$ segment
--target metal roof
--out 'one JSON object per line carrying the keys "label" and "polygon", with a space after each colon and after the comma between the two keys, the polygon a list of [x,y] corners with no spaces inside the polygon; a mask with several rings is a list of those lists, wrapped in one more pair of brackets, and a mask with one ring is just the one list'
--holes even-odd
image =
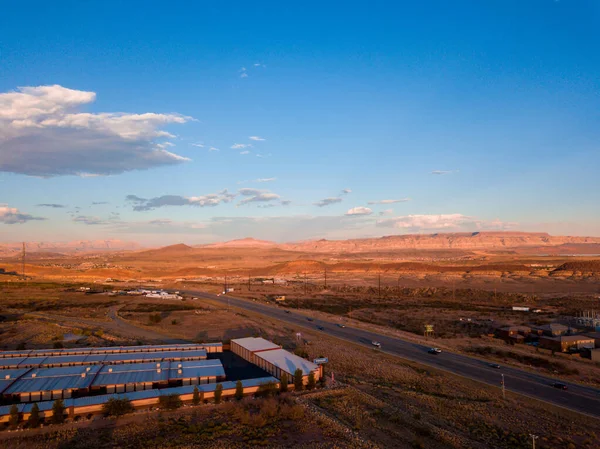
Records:
{"label": "metal roof", "polygon": [[0,354],[0,358],[22,357],[25,357],[32,351],[30,350],[17,350],[13,351],[1,351]]}
{"label": "metal roof", "polygon": [[221,363],[220,360],[197,360],[199,361],[177,362],[171,362],[171,367],[169,370],[169,380],[182,379],[189,379],[201,377],[225,377],[225,372]]}
{"label": "metal roof", "polygon": [[62,390],[86,388],[90,386],[95,374],[101,368],[98,366],[77,366],[79,367],[50,368],[32,369],[20,378],[4,391],[4,394],[15,394],[36,392]]}
{"label": "metal roof", "polygon": [[108,365],[103,366],[101,370],[94,380],[92,386],[96,387],[112,385],[119,385],[139,383],[160,382],[166,382],[168,379],[169,362],[161,362],[157,363],[142,363],[138,364]]}
{"label": "metal roof", "polygon": [[13,383],[20,377],[29,371],[29,369],[4,369],[0,374],[0,393],[2,393]]}
{"label": "metal roof", "polygon": [[[42,363],[44,365],[53,365],[71,363],[84,363],[88,355],[71,355],[55,356],[45,357]],[[26,359],[29,361],[30,358]]]}
{"label": "metal roof", "polygon": [[270,350],[278,349],[282,348],[278,345],[265,339],[258,337],[246,337],[248,338],[233,339],[230,343],[235,343],[244,348],[252,352]]}
{"label": "metal roof", "polygon": [[308,375],[309,373],[318,369],[318,365],[315,364],[287,351],[282,349],[273,350],[255,353],[255,356],[268,362],[286,372],[293,375],[296,369],[301,369],[304,375]]}
{"label": "metal roof", "polygon": [[0,361],[0,369],[4,370],[5,369],[17,368],[19,364],[26,360],[26,357],[16,357],[12,358],[1,358]]}

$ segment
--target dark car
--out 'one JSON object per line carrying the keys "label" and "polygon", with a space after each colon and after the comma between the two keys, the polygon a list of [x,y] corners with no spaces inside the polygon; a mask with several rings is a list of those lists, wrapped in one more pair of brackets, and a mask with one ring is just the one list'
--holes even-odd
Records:
{"label": "dark car", "polygon": [[324,327],[320,325],[318,325],[317,328],[319,330],[324,330]]}
{"label": "dark car", "polygon": [[285,310],[284,312],[289,314],[291,312],[289,310]]}
{"label": "dark car", "polygon": [[340,323],[341,324],[336,325],[341,328],[345,328],[346,326],[345,325]]}
{"label": "dark car", "polygon": [[551,385],[555,388],[563,390],[567,390],[568,388],[566,384],[558,382],[554,383]]}
{"label": "dark car", "polygon": [[497,369],[499,369],[502,367],[499,364],[491,363],[490,362],[489,367]]}
{"label": "dark car", "polygon": [[313,318],[308,317],[307,320],[312,322],[313,320]]}
{"label": "dark car", "polygon": [[428,351],[428,353],[438,355],[436,354],[440,354],[442,352],[441,349],[437,348],[430,348]]}

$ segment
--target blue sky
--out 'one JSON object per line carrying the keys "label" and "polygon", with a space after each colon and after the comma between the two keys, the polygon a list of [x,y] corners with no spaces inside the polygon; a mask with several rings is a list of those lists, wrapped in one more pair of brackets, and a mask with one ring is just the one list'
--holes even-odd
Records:
{"label": "blue sky", "polygon": [[489,230],[545,231],[553,234],[600,235],[600,53],[600,3],[594,0],[440,1],[423,2],[304,2],[293,5],[276,2],[91,2],[31,3],[25,10],[16,3],[4,6],[0,21],[0,227],[1,241],[121,238],[147,244],[198,243],[250,236],[278,240],[361,237],[402,233]]}

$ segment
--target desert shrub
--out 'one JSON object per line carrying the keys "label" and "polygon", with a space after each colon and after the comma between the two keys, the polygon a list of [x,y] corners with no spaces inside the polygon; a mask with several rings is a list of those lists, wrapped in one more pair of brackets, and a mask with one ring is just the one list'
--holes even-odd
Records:
{"label": "desert shrub", "polygon": [[26,348],[26,343],[24,342],[22,342],[17,345],[16,350],[25,350]]}
{"label": "desert shrub", "polygon": [[13,404],[10,409],[9,414],[9,424],[12,429],[16,428],[19,422],[20,418],[19,412],[18,408],[16,404]]}
{"label": "desert shrub", "polygon": [[178,324],[178,320],[177,319],[173,319],[171,322],[172,325],[176,325]]}
{"label": "desert shrub", "polygon": [[276,416],[278,411],[278,404],[276,400],[272,398],[268,399],[265,399],[260,406],[261,414],[268,418],[272,418]]}
{"label": "desert shrub", "polygon": [[162,321],[162,317],[160,313],[152,313],[154,314],[150,314],[148,318],[150,323],[155,324],[157,324],[161,322]]}
{"label": "desert shrub", "polygon": [[159,407],[163,409],[172,410],[179,409],[182,405],[182,400],[178,394],[171,394],[167,395],[159,396]]}
{"label": "desert shrub", "polygon": [[119,399],[115,398],[111,398],[103,405],[102,409],[103,413],[107,416],[113,416],[118,417],[134,411],[134,408],[129,399],[125,398]]}
{"label": "desert shrub", "polygon": [[302,391],[304,386],[303,383],[303,373],[301,369],[297,369],[294,374],[294,382],[295,390],[298,391]]}
{"label": "desert shrub", "polygon": [[241,380],[238,380],[236,383],[236,387],[234,396],[236,400],[240,400],[243,398],[244,394],[243,384],[242,384]]}
{"label": "desert shrub", "polygon": [[216,388],[214,394],[215,404],[219,404],[221,401],[223,389],[222,383],[221,385],[220,383],[216,385]]}
{"label": "desert shrub", "polygon": [[192,404],[194,405],[198,405],[200,402],[200,396],[199,391],[197,386],[195,386],[193,392]]}
{"label": "desert shrub", "polygon": [[273,382],[269,382],[260,385],[256,393],[255,394],[256,397],[271,397],[276,395],[278,391],[277,383]]}
{"label": "desert shrub", "polygon": [[34,428],[38,427],[40,424],[39,408],[37,403],[34,403],[31,410],[30,415],[28,419],[28,423],[29,427]]}
{"label": "desert shrub", "polygon": [[284,373],[286,372],[282,373],[280,383],[280,392],[282,392],[283,393],[288,391],[288,377],[286,373]]}
{"label": "desert shrub", "polygon": [[64,348],[64,346],[62,342],[60,341],[56,341],[55,343],[54,341],[53,347],[56,349],[60,349]]}
{"label": "desert shrub", "polygon": [[60,424],[64,422],[65,418],[64,413],[65,415],[65,407],[63,401],[60,399],[58,399],[54,401],[52,409],[52,416],[51,420],[53,424]]}

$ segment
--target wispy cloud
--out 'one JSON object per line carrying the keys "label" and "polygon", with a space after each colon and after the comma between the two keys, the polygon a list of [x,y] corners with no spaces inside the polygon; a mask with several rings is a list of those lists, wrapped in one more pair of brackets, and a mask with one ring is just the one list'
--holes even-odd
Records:
{"label": "wispy cloud", "polygon": [[264,141],[267,140],[263,138],[258,136],[250,136],[249,139],[253,141]]}
{"label": "wispy cloud", "polygon": [[371,215],[373,211],[369,208],[365,207],[355,207],[348,210],[345,215],[349,216],[360,215]]}
{"label": "wispy cloud", "polygon": [[403,198],[399,199],[388,199],[376,201],[372,201],[368,202],[369,205],[384,204],[391,204],[398,203],[407,202],[411,200],[410,198]]}
{"label": "wispy cloud", "polygon": [[39,204],[35,205],[38,207],[57,208],[65,208],[66,206],[62,204],[48,203],[41,203],[43,204]]}
{"label": "wispy cloud", "polygon": [[149,199],[142,198],[135,195],[127,195],[126,201],[134,204],[133,211],[146,211],[161,207],[170,206],[185,206],[208,207],[213,207],[223,203],[229,203],[235,198],[236,194],[230,193],[226,189],[214,194],[210,194],[194,197],[187,197],[176,195],[166,195]]}
{"label": "wispy cloud", "polygon": [[386,209],[379,212],[380,217],[381,216],[388,215],[392,215],[393,213],[393,209]]}
{"label": "wispy cloud", "polygon": [[93,202],[90,204],[95,205],[105,205],[110,203],[105,201],[101,201],[99,202]]}
{"label": "wispy cloud", "polygon": [[29,221],[35,221],[46,220],[45,218],[32,216],[32,215],[20,212],[17,208],[12,208],[5,204],[0,204],[0,224],[6,224],[10,225],[17,224],[21,224],[25,223]]}
{"label": "wispy cloud", "polygon": [[246,155],[250,153],[250,151],[246,150],[245,151],[241,151],[240,154],[242,155]]}
{"label": "wispy cloud", "polygon": [[230,149],[242,149],[250,147],[252,147],[252,144],[244,144],[236,143],[230,147],[232,148]]}
{"label": "wispy cloud", "polygon": [[240,74],[240,78],[247,78],[248,76],[249,75],[245,72],[244,72]]}
{"label": "wispy cloud", "polygon": [[376,226],[404,229],[414,232],[434,230],[479,230],[490,229],[501,230],[511,229],[519,225],[517,223],[509,222],[503,222],[499,220],[488,221],[479,219],[461,214],[456,213],[454,214],[408,215],[379,220]]}
{"label": "wispy cloud", "polygon": [[271,153],[269,153],[265,155],[257,153],[256,156],[256,157],[260,158],[264,158],[272,156],[271,155]]}
{"label": "wispy cloud", "polygon": [[329,197],[318,201],[314,203],[313,204],[319,207],[323,207],[342,202],[342,198],[336,197]]}
{"label": "wispy cloud", "polygon": [[259,183],[272,182],[276,180],[276,178],[274,177],[270,178],[261,178],[254,180]]}
{"label": "wispy cloud", "polygon": [[211,146],[208,151],[210,152],[217,151],[215,152],[221,151],[218,148]]}
{"label": "wispy cloud", "polygon": [[433,170],[431,173],[431,174],[436,175],[444,175],[458,172],[458,170]]}
{"label": "wispy cloud", "polygon": [[189,145],[200,148],[204,148],[206,146],[202,143],[192,143]]}
{"label": "wispy cloud", "polygon": [[166,150],[168,139],[175,137],[164,129],[165,125],[185,123],[193,119],[182,115],[153,113],[134,114],[105,112],[101,113],[78,112],[78,109],[95,101],[96,93],[70,89],[57,85],[50,86],[22,87],[16,91],[0,94],[0,171],[43,177],[67,175],[104,175],[117,174],[128,171],[182,163],[190,160]]}
{"label": "wispy cloud", "polygon": [[350,188],[346,188],[342,190],[341,195],[346,195],[352,193],[352,190]]}
{"label": "wispy cloud", "polygon": [[243,188],[238,190],[238,193],[243,196],[246,197],[238,203],[238,206],[243,205],[254,202],[268,202],[280,200],[280,195],[271,192],[267,190],[263,190],[250,188]]}

